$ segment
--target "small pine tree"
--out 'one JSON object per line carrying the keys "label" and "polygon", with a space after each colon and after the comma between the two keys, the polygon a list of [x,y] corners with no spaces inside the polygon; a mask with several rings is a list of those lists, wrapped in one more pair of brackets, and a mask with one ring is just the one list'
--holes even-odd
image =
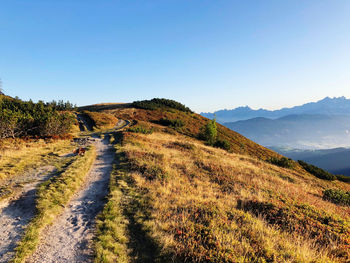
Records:
{"label": "small pine tree", "polygon": [[210,120],[206,125],[204,129],[204,134],[203,134],[205,139],[209,146],[210,145],[214,145],[216,141],[217,135],[217,129],[216,120],[214,119],[212,120]]}

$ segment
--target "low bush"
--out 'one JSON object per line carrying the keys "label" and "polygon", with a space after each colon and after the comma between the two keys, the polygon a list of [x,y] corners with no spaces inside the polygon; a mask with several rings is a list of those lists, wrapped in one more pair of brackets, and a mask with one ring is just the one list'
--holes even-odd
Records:
{"label": "low bush", "polygon": [[216,147],[226,150],[226,151],[230,151],[231,149],[231,145],[227,140],[223,140],[219,139],[214,143],[214,147]]}
{"label": "low bush", "polygon": [[279,158],[275,157],[270,157],[272,158],[268,159],[268,162],[275,165],[285,168],[293,168],[294,166],[294,161],[291,159],[284,157]]}
{"label": "low bush", "polygon": [[138,133],[147,134],[151,134],[155,131],[154,130],[153,128],[149,128],[142,126],[134,126],[136,127],[131,127],[126,130],[129,132]]}
{"label": "low bush", "polygon": [[180,128],[184,126],[184,122],[180,119],[169,119],[163,118],[159,120],[159,122],[161,125],[168,126],[174,128]]}
{"label": "low bush", "polygon": [[323,192],[323,198],[336,204],[339,204],[346,205],[350,206],[350,191],[345,191],[337,189],[328,189]]}
{"label": "low bush", "polygon": [[331,180],[329,181],[335,180],[338,178],[334,175],[316,166],[312,165],[300,160],[298,160],[298,162],[306,171],[315,176],[318,178],[326,180]]}

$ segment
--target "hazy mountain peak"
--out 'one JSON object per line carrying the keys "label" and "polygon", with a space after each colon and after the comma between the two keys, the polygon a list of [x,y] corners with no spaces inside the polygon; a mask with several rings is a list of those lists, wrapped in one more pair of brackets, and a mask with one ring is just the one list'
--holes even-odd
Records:
{"label": "hazy mountain peak", "polygon": [[218,122],[224,123],[225,122],[232,122],[240,120],[245,120],[258,117],[262,117],[274,119],[280,118],[289,115],[308,114],[312,114],[319,115],[317,114],[328,115],[350,115],[350,99],[348,99],[344,96],[340,97],[325,97],[324,99],[314,102],[307,103],[299,106],[295,106],[290,108],[284,108],[277,110],[271,110],[261,109],[255,110],[248,106],[242,106],[229,110],[219,110],[215,112],[211,113],[201,113],[201,115],[208,118],[212,118],[216,116]]}

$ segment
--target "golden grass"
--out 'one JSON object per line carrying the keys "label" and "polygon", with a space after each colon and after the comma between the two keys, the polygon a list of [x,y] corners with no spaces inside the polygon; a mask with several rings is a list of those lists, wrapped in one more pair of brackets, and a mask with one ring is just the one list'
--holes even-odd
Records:
{"label": "golden grass", "polygon": [[90,147],[83,157],[77,156],[75,161],[61,174],[58,176],[54,177],[40,185],[37,196],[37,206],[36,204],[37,214],[31,221],[27,227],[23,236],[16,250],[16,253],[13,262],[24,262],[26,258],[34,252],[39,242],[41,233],[45,227],[52,223],[57,216],[63,211],[64,207],[83,183],[86,176],[96,156],[95,147]]}
{"label": "golden grass", "polygon": [[180,135],[171,135],[157,132],[149,135],[125,133],[122,149],[129,163],[129,178],[149,202],[150,217],[143,222],[144,227],[151,230],[152,239],[163,248],[159,256],[172,254],[177,261],[204,262],[345,262],[350,259],[350,207],[339,206],[322,199],[322,191],[327,188],[350,189],[350,185],[345,183],[324,181],[302,172],[281,168],[251,157],[205,146],[199,141]]}
{"label": "golden grass", "polygon": [[16,140],[16,143],[10,143],[6,146],[0,152],[0,181],[17,175],[25,171],[54,162],[60,155],[68,153],[73,151],[74,145],[68,140],[58,140],[48,141],[40,140],[27,142],[23,140]]}
{"label": "golden grass", "polygon": [[92,120],[94,125],[94,129],[108,129],[112,128],[117,125],[118,119],[113,115],[108,113],[100,112],[96,112],[84,111],[85,114]]}

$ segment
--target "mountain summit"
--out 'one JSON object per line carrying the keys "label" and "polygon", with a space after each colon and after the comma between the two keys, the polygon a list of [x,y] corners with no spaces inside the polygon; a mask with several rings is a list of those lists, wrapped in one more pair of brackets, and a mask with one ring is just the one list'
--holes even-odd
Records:
{"label": "mountain summit", "polygon": [[227,122],[233,122],[241,120],[245,120],[253,118],[262,117],[266,118],[275,119],[283,117],[289,115],[310,114],[335,115],[350,115],[350,100],[343,96],[341,97],[335,97],[333,98],[327,97],[323,99],[316,102],[312,102],[290,108],[283,108],[279,110],[274,110],[274,111],[263,109],[254,110],[247,106],[243,107],[239,107],[234,109],[228,110],[227,109],[221,110],[211,113],[201,113],[202,116],[213,119],[216,116],[217,121],[222,123]]}

